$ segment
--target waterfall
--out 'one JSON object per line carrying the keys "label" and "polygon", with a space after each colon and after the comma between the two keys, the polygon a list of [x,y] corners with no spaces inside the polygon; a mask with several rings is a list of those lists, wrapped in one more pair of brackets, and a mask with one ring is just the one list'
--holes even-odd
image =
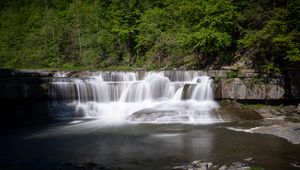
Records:
{"label": "waterfall", "polygon": [[219,106],[213,99],[213,92],[212,88],[213,82],[204,72],[198,71],[168,71],[154,72],[91,72],[88,76],[68,78],[66,73],[58,73],[54,75],[59,79],[51,83],[50,96],[56,99],[67,99],[75,109],[69,116],[76,117],[98,118],[110,121],[122,121],[142,123],[200,123],[198,124],[209,123],[222,122],[223,120],[214,115],[213,110]]}

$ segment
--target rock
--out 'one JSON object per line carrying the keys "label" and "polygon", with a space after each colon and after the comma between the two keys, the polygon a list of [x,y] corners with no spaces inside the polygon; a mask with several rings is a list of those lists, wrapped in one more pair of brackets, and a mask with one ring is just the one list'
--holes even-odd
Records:
{"label": "rock", "polygon": [[83,107],[79,106],[77,108],[76,106],[75,116],[78,117],[84,117],[86,115],[85,110]]}
{"label": "rock", "polygon": [[254,71],[256,70],[247,69],[245,70],[240,70],[239,76],[245,78],[249,78],[258,77],[259,75],[260,74]]}
{"label": "rock", "polygon": [[300,165],[295,163],[291,163],[289,164],[297,168],[300,168]]}
{"label": "rock", "polygon": [[281,109],[278,110],[285,115],[290,115],[296,112],[298,111],[296,111],[297,107],[292,105],[290,105],[285,107],[284,107]]}
{"label": "rock", "polygon": [[283,116],[283,114],[275,109],[274,109],[271,107],[262,107],[264,108],[256,109],[254,110],[256,111],[264,118],[275,118],[275,117],[277,118],[279,116]]}
{"label": "rock", "polygon": [[68,163],[64,163],[57,169],[64,170],[108,170],[107,168],[95,163],[91,162],[82,163],[78,163],[66,162]]}
{"label": "rock", "polygon": [[67,73],[66,77],[67,76],[68,77],[84,77],[91,76],[91,72],[85,71],[74,71]]}
{"label": "rock", "polygon": [[224,165],[222,166],[217,170],[226,170],[228,168],[226,167],[228,166]]}
{"label": "rock", "polygon": [[252,132],[257,133],[266,134],[270,134],[275,135],[279,137],[287,139],[289,141],[294,144],[300,144],[300,135],[299,131],[300,127],[300,123],[296,123],[286,122],[286,123],[279,125],[264,126],[259,128],[253,129]]}
{"label": "rock", "polygon": [[252,168],[248,166],[247,167],[245,163],[239,162],[234,162],[234,164],[233,162],[231,166],[226,169],[229,170],[249,170]]}
{"label": "rock", "polygon": [[285,117],[285,119],[284,120],[296,123],[299,123],[300,121],[300,115],[292,115],[294,116],[289,116]]}
{"label": "rock", "polygon": [[270,99],[268,100],[283,99],[284,97],[285,91],[283,86],[279,83],[269,84],[264,83],[263,81],[259,83],[256,83],[256,81],[261,81],[254,78],[245,78],[243,79],[239,77],[237,78],[221,78],[219,82],[220,89],[221,93],[218,97],[224,99],[228,99],[249,100],[259,100]]}
{"label": "rock", "polygon": [[[201,160],[194,160],[196,161],[192,161],[190,164],[183,166],[176,166],[171,169],[174,170],[250,170],[251,168],[251,167],[244,163],[240,162],[233,162],[229,167],[225,165],[222,165],[221,167],[217,165],[214,165],[213,162],[205,162]],[[254,159],[250,157],[250,158],[243,159],[246,161],[248,161],[248,162],[253,160]]]}
{"label": "rock", "polygon": [[186,166],[176,166],[171,168],[173,169],[171,170],[187,170],[189,168]]}
{"label": "rock", "polygon": [[246,166],[245,165],[245,164],[241,162],[233,162],[232,165],[239,168],[240,167]]}
{"label": "rock", "polygon": [[253,158],[249,157],[251,158],[248,158],[244,159],[244,161],[249,162],[253,160]]}
{"label": "rock", "polygon": [[202,163],[196,164],[196,166],[195,166],[197,170],[207,170],[212,169],[210,168],[214,165],[213,164],[212,162],[206,162]]}
{"label": "rock", "polygon": [[213,167],[213,163],[212,162],[208,162],[207,165],[208,168],[212,168]]}
{"label": "rock", "polygon": [[296,109],[296,111],[299,115],[300,113],[300,103],[299,103]]}
{"label": "rock", "polygon": [[213,165],[212,169],[215,170],[219,169],[218,168],[218,166],[217,165]]}
{"label": "rock", "polygon": [[234,170],[251,170],[251,167],[247,166],[243,167],[241,167]]}
{"label": "rock", "polygon": [[202,163],[204,161],[200,160],[194,160],[196,161],[193,161],[192,160],[191,165],[196,166],[198,164]]}
{"label": "rock", "polygon": [[212,162],[204,162],[201,160],[196,160],[192,162],[191,163],[192,167],[196,169],[197,170],[208,170],[212,168],[213,164]]}
{"label": "rock", "polygon": [[245,163],[239,162],[235,162],[233,163],[232,164],[230,167],[229,166],[227,170],[249,170],[252,168],[248,166],[247,167]]}
{"label": "rock", "polygon": [[244,120],[254,120],[263,119],[264,117],[260,115],[260,113],[253,109],[245,108],[246,107],[241,107],[241,105],[236,102],[226,103],[228,102],[222,102],[221,105],[222,106],[218,109],[214,110],[214,113],[219,117],[220,117],[225,120],[235,121]]}

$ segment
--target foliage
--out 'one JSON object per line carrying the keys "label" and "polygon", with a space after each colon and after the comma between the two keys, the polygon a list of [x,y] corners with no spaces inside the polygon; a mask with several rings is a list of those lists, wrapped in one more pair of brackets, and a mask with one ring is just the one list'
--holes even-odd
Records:
{"label": "foliage", "polygon": [[226,73],[226,78],[237,78],[238,77],[240,73],[239,70],[231,70],[231,71]]}
{"label": "foliage", "polygon": [[300,2],[296,0],[264,0],[166,0],[162,1],[154,0],[150,1],[126,0],[128,1],[114,0],[101,1],[95,0],[1,0],[0,5],[0,68],[23,68],[90,69],[121,68],[128,69],[134,67],[143,67],[148,69],[165,68],[171,69],[183,67],[193,69],[200,69],[232,64],[239,55],[246,57],[254,62],[253,67],[270,72],[278,71],[291,67],[297,67],[300,61],[300,26]]}
{"label": "foliage", "polygon": [[257,85],[263,85],[261,84],[266,83],[266,79],[262,78],[258,76],[257,76],[247,79],[246,83],[245,83],[248,88],[254,88],[256,84]]}
{"label": "foliage", "polygon": [[[264,70],[269,71],[274,71],[278,72],[281,68],[288,67],[294,65],[300,61],[299,45],[300,41],[299,36],[299,25],[296,23],[299,23],[296,18],[300,19],[300,5],[299,1],[288,1],[285,3],[279,1],[277,5],[273,4],[273,9],[267,9],[267,14],[265,14],[265,18],[268,18],[262,21],[261,28],[246,28],[244,32],[244,36],[239,40],[238,40],[241,47],[243,47],[245,51],[251,51],[255,54],[251,57],[253,61],[256,61],[257,65]],[[259,13],[255,15],[260,16]]]}

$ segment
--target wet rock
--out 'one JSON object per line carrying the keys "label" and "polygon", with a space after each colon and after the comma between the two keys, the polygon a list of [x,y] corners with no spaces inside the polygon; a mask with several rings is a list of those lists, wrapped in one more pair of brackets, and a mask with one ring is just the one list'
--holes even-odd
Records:
{"label": "wet rock", "polygon": [[297,107],[293,105],[289,105],[289,106],[284,107],[281,109],[278,110],[285,115],[289,116],[290,115],[291,115],[296,112],[298,111],[296,111]]}
{"label": "wet rock", "polygon": [[299,115],[300,113],[300,102],[297,106],[296,111]]}
{"label": "wet rock", "polygon": [[239,103],[235,102],[228,102],[225,101],[220,103],[221,105],[221,107],[220,108],[215,110],[215,114],[222,118],[224,120],[236,121],[243,120],[256,120],[261,119],[264,117],[260,115],[260,113],[255,110],[246,108],[243,108]]}
{"label": "wet rock", "polygon": [[86,115],[85,110],[85,109],[81,107],[77,107],[76,109],[75,116],[78,117],[84,117]]}
{"label": "wet rock", "polygon": [[198,170],[207,170],[212,167],[213,164],[210,162],[204,162],[201,160],[196,160],[192,162],[191,165]]}
{"label": "wet rock", "polygon": [[62,170],[109,170],[109,169],[103,166],[92,162],[80,163],[67,162],[65,163],[64,163],[57,169]]}
{"label": "wet rock", "polygon": [[195,165],[200,164],[204,162],[201,160],[196,160],[191,163],[193,166],[197,166]]}
{"label": "wet rock", "polygon": [[196,169],[199,170],[208,170],[212,168],[213,164],[212,162],[202,162],[204,163],[199,163],[195,165]]}
{"label": "wet rock", "polygon": [[[251,170],[251,167],[247,166],[238,168],[231,169],[234,170]],[[228,170],[230,170],[229,168]]]}
{"label": "wet rock", "polygon": [[289,164],[297,168],[300,168],[300,164],[295,163],[291,163]]}
{"label": "wet rock", "polygon": [[173,169],[171,170],[188,170],[188,167],[186,166],[176,166],[171,168]]}
{"label": "wet rock", "polygon": [[212,162],[205,162],[201,160],[197,160],[193,161],[189,164],[185,166],[176,166],[171,169],[173,170],[210,170],[215,169],[218,167],[214,167]]}
{"label": "wet rock", "polygon": [[66,76],[69,77],[86,77],[91,76],[91,72],[85,71],[74,71],[67,73]]}
{"label": "wet rock", "polygon": [[296,123],[299,123],[300,121],[300,115],[295,115],[286,117],[285,118],[284,120]]}
{"label": "wet rock", "polygon": [[[171,169],[174,170],[249,170],[252,168],[245,163],[241,162],[233,162],[230,166],[222,165],[223,166],[214,165],[213,162],[208,162],[200,160],[196,160],[185,166],[176,166]],[[248,162],[252,160],[252,158],[248,158],[244,160]]]}
{"label": "wet rock", "polygon": [[232,165],[236,167],[241,167],[245,166],[245,164],[241,162],[233,162]]}
{"label": "wet rock", "polygon": [[253,160],[253,158],[249,157],[251,158],[248,158],[244,159],[244,161],[249,162]]}
{"label": "wet rock", "polygon": [[215,170],[219,169],[218,168],[218,166],[217,165],[213,165],[212,169]]}
{"label": "wet rock", "polygon": [[[161,121],[160,118],[168,116],[171,116],[177,113],[178,111],[169,110],[161,111],[153,109],[145,109],[141,110],[132,114],[128,119],[129,120],[135,122],[148,122]],[[178,120],[185,121],[189,121],[189,117],[186,115],[181,115],[183,116],[178,116]]]}
{"label": "wet rock", "polygon": [[182,99],[184,100],[188,99],[189,94],[188,94],[190,86],[192,85],[190,84],[185,84],[183,90]]}
{"label": "wet rock", "polygon": [[226,170],[228,168],[226,167],[228,166],[224,165],[222,166],[217,170]]}
{"label": "wet rock", "polygon": [[244,163],[240,162],[233,162],[231,166],[226,169],[229,170],[249,170],[252,168],[248,166]]}

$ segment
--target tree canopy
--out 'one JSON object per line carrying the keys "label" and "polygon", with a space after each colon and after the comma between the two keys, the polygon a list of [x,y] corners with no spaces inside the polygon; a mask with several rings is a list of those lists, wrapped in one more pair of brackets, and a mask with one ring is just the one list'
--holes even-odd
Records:
{"label": "tree canopy", "polygon": [[257,69],[276,70],[297,66],[300,61],[300,1],[294,0],[165,0],[161,1],[155,0],[140,1],[136,0],[108,0],[104,1],[96,0],[2,0],[0,4],[0,68],[27,68],[74,69],[79,68],[98,69],[121,66],[130,67],[163,68],[176,68],[184,66],[189,69],[201,69],[211,67],[216,68],[233,63],[240,57],[244,57],[253,62],[252,66]]}

